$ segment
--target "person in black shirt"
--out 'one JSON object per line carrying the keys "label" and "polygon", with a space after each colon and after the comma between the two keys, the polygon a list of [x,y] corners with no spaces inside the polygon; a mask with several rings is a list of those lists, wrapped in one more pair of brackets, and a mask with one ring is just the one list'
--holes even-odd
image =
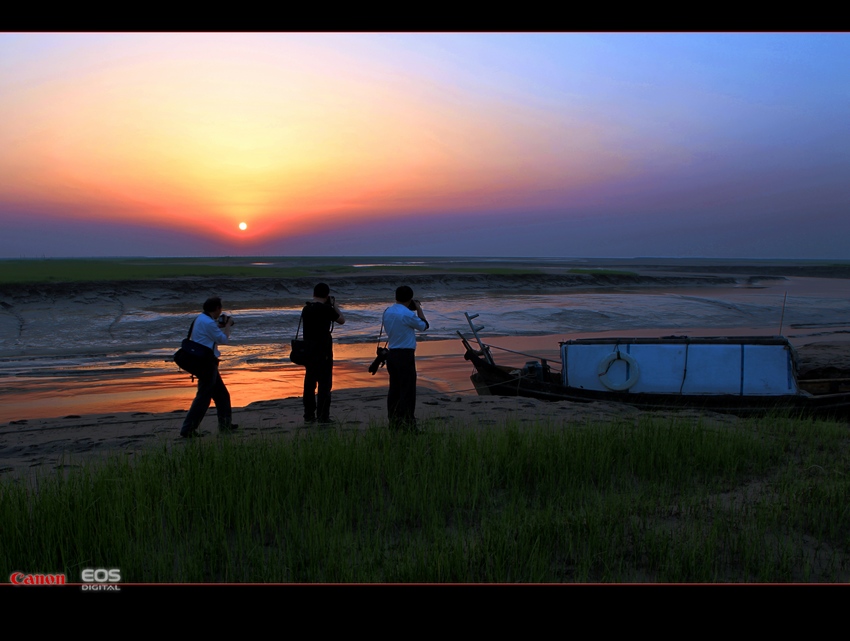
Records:
{"label": "person in black shirt", "polygon": [[[304,339],[307,344],[308,356],[305,373],[303,397],[305,422],[314,422],[318,418],[319,423],[329,423],[332,383],[333,353],[331,332],[333,323],[344,324],[345,319],[336,304],[327,284],[319,283],[314,287],[313,300],[306,303],[302,313]],[[315,393],[318,385],[318,394]]]}

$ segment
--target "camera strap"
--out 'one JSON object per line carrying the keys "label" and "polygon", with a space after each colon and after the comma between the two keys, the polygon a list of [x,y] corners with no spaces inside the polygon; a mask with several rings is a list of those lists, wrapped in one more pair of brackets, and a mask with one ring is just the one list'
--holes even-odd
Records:
{"label": "camera strap", "polygon": [[295,341],[296,339],[297,341],[300,330],[301,325],[303,318],[303,309],[299,318],[298,326],[296,332]]}
{"label": "camera strap", "polygon": [[[195,322],[196,322],[197,318],[195,318],[190,325],[189,331],[187,335],[187,340],[192,340],[192,334]],[[217,347],[217,343],[213,342],[213,350]],[[194,380],[194,375],[193,378]]]}
{"label": "camera strap", "polygon": [[[377,343],[378,343],[378,347],[380,347],[381,337],[383,329],[383,317],[382,315],[382,320],[379,332]],[[388,343],[388,336],[384,346],[385,347],[386,347]]]}

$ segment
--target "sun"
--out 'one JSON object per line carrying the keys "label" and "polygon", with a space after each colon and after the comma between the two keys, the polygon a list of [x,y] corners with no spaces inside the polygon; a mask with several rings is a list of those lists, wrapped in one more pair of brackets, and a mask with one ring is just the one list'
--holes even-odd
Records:
{"label": "sun", "polygon": [[238,226],[240,230],[244,231],[248,228],[247,223],[243,222],[240,222]]}

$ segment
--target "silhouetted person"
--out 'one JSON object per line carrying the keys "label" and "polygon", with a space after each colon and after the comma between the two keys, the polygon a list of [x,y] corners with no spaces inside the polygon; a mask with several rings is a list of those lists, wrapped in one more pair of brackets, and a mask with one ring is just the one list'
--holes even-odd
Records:
{"label": "silhouetted person", "polygon": [[[312,301],[306,303],[302,313],[304,339],[307,344],[307,360],[305,373],[303,397],[305,422],[312,422],[317,420],[321,423],[329,423],[332,385],[333,359],[332,329],[333,323],[344,324],[345,318],[336,305],[335,298],[329,295],[329,285],[320,282],[314,288]],[[315,393],[318,385],[318,394]]]}

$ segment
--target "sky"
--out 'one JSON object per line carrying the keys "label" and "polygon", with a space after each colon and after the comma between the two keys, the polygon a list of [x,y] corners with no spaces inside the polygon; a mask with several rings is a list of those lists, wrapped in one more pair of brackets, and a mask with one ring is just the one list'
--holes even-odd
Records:
{"label": "sky", "polygon": [[850,259],[850,54],[850,33],[0,33],[0,257],[288,255],[807,258]]}

